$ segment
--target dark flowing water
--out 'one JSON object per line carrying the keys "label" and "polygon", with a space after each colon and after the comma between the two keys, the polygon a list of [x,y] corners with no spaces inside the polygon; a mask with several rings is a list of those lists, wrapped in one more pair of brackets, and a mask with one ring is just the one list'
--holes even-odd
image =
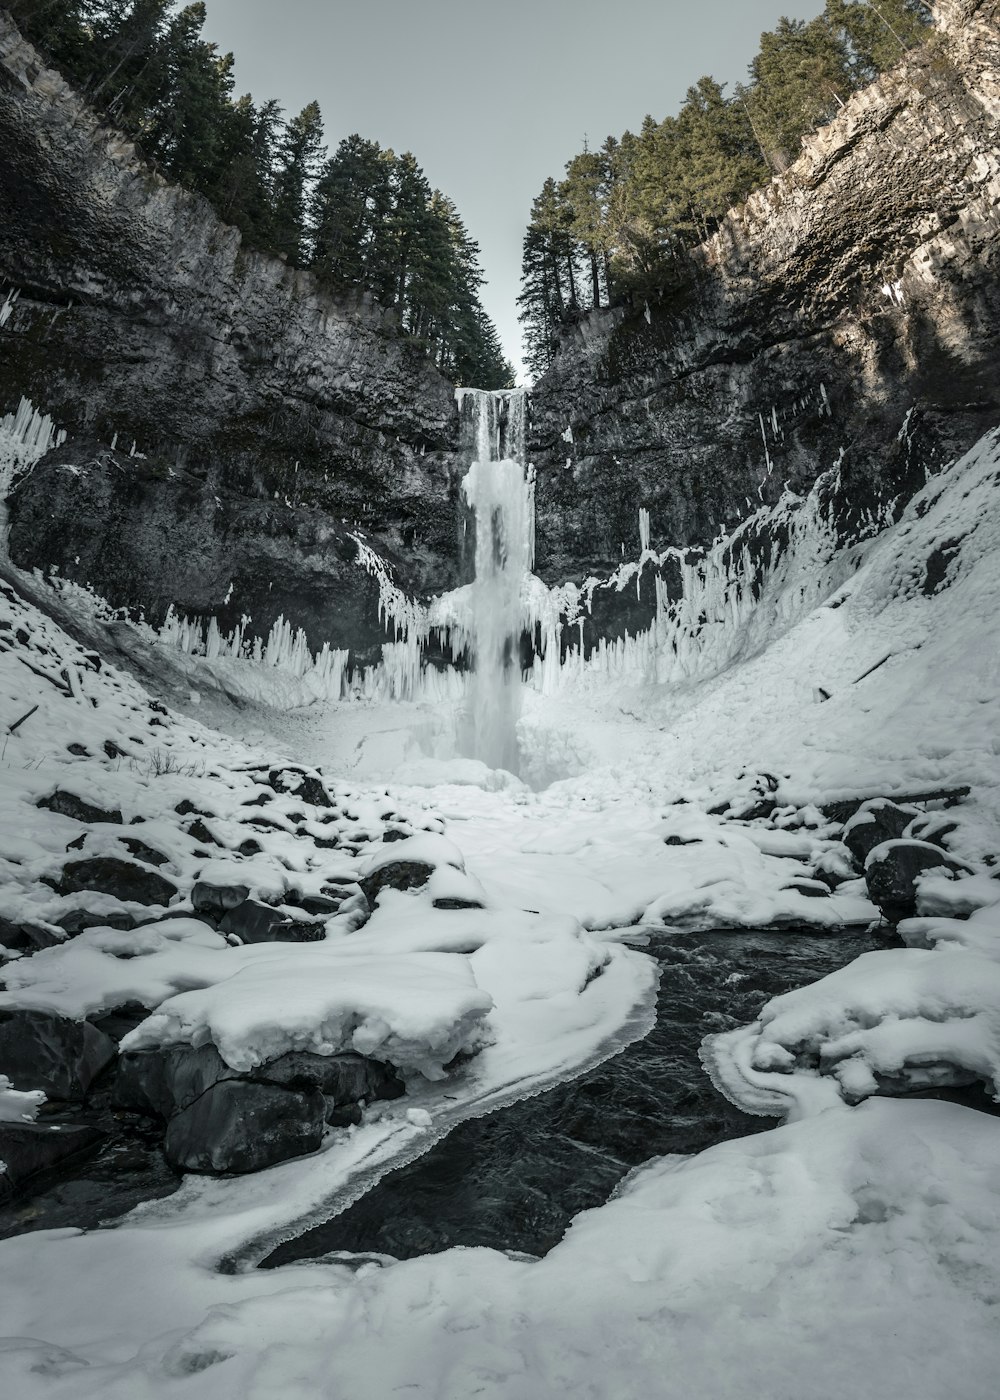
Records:
{"label": "dark flowing water", "polygon": [[490,1115],[461,1124],[416,1162],[390,1173],[345,1212],[276,1248],[260,1265],[266,1268],[340,1251],[407,1258],[456,1246],[486,1246],[538,1256],[554,1247],[577,1212],[600,1205],[627,1172],[652,1157],[668,1153],[694,1153],[723,1140],[770,1128],[774,1121],[744,1114],[716,1092],[699,1062],[698,1049],[705,1035],[754,1020],[764,1000],[825,975],[878,944],[865,934],[827,935],[716,932],[652,934],[646,951],[658,959],[662,968],[655,1027],[646,1037],[580,1077]]}

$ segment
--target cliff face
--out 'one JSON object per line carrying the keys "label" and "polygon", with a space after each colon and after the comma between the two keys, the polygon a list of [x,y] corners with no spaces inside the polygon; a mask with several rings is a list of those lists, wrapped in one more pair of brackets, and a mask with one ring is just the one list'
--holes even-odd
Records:
{"label": "cliff face", "polygon": [[938,30],[931,42],[851,100],[837,119],[806,142],[799,162],[726,218],[717,234],[696,253],[691,275],[644,308],[593,314],[573,331],[533,396],[531,455],[537,466],[537,565],[547,580],[607,572],[637,548],[637,507],[651,511],[651,546],[704,543],[788,486],[799,491],[840,458],[842,490],[837,509],[847,531],[876,502],[911,494],[927,469],[965,449],[1000,416],[996,367],[1000,345],[1000,5],[996,0],[951,0],[937,6]]}
{"label": "cliff face", "polygon": [[[249,612],[264,632],[280,611],[308,629],[311,638],[371,651],[383,638],[372,604],[374,585],[353,563],[356,551],[347,534],[356,524],[374,532],[410,590],[442,589],[455,583],[455,410],[452,387],[363,300],[339,302],[322,293],[311,276],[243,248],[238,231],[222,224],[203,199],[165,183],[52,72],[0,11],[0,285],[18,292],[0,329],[0,415],[26,395],[68,431],[68,442],[35,468],[11,501],[11,553],[25,566],[59,565],[64,574],[90,583],[117,604],[218,612],[226,624]],[[143,458],[109,450],[116,434],[119,448],[137,445]]]}

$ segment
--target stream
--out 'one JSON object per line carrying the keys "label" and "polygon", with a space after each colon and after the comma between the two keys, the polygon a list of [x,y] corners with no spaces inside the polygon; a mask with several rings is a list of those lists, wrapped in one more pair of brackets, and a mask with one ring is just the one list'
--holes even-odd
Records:
{"label": "stream", "polygon": [[559,1242],[576,1212],[601,1205],[628,1171],[657,1155],[695,1153],[723,1140],[771,1128],[775,1120],[746,1115],[717,1093],[701,1066],[697,1050],[706,1034],[754,1021],[763,1002],[781,992],[816,980],[880,944],[863,932],[838,935],[715,931],[686,933],[644,929],[640,945],[661,963],[656,1025],[647,1036],[577,1078],[485,1116],[463,1122],[419,1159],[386,1175],[371,1190],[342,1213],[278,1246],[259,1265],[264,1268],[346,1252],[404,1259],[457,1246],[483,1246],[539,1257]]}

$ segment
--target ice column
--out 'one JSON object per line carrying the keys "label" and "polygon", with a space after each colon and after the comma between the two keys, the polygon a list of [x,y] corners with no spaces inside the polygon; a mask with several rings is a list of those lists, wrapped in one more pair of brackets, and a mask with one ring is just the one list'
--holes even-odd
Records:
{"label": "ice column", "polygon": [[522,587],[532,564],[533,542],[532,488],[525,471],[525,392],[460,390],[460,413],[473,429],[475,455],[462,487],[476,522],[475,575],[471,590],[470,626],[473,673],[469,687],[465,747],[470,755],[491,767],[518,771],[516,727],[520,709],[520,666],[519,645],[522,622]]}

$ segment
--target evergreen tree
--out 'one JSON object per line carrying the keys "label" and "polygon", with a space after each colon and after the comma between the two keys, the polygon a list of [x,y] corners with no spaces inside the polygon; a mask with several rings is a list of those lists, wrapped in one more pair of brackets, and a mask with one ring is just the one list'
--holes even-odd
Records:
{"label": "evergreen tree", "polygon": [[921,0],[827,0],[824,18],[849,48],[854,85],[860,86],[868,83],[880,72],[894,65],[908,49],[924,41],[931,18],[930,7]]}
{"label": "evergreen tree", "polygon": [[280,137],[275,182],[273,250],[295,265],[306,265],[311,251],[313,191],[325,155],[322,117],[318,103],[313,101],[288,123]]}
{"label": "evergreen tree", "polygon": [[785,169],[798,156],[801,136],[833,116],[852,89],[849,52],[843,39],[823,15],[810,23],[782,18],[774,30],[762,34],[759,53],[750,65],[751,85],[740,94],[768,155],[779,170]]}

